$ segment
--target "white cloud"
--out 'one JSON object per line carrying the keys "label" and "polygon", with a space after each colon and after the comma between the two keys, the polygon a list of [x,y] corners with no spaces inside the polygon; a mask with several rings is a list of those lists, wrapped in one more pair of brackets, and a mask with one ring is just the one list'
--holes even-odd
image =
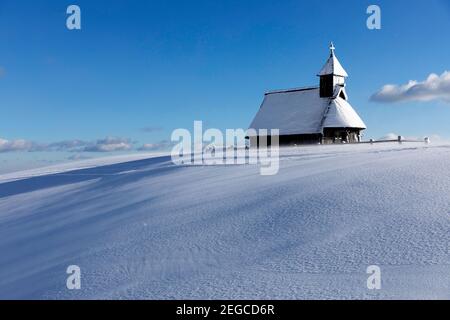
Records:
{"label": "white cloud", "polygon": [[32,142],[21,139],[15,140],[9,140],[1,139],[0,137],[0,152],[22,151],[27,151],[32,149],[34,144]]}
{"label": "white cloud", "polygon": [[132,144],[128,139],[108,137],[109,138],[98,140],[94,143],[87,146],[83,148],[83,151],[88,152],[105,152],[124,151],[129,150],[132,148]]}
{"label": "white cloud", "polygon": [[93,142],[89,142],[80,140],[68,140],[47,144],[43,144],[21,139],[13,140],[0,139],[0,152],[29,151],[51,151],[82,152],[107,152],[124,151],[132,149],[132,144],[129,139],[119,138],[113,138],[110,137],[98,140]]}
{"label": "white cloud", "polygon": [[79,140],[67,140],[63,141],[52,143],[46,146],[47,149],[54,151],[76,151],[85,146],[89,145],[89,143],[85,141]]}
{"label": "white cloud", "polygon": [[173,143],[167,140],[164,140],[157,143],[148,143],[143,145],[139,148],[137,149],[140,151],[162,151],[170,148],[173,144]]}
{"label": "white cloud", "polygon": [[74,151],[78,151],[82,147],[89,145],[89,143],[84,141],[78,140],[71,140],[63,141],[47,144],[39,143],[22,139],[11,140],[1,139],[0,137],[0,152],[28,151],[32,152],[43,151],[67,151],[69,152]]}
{"label": "white cloud", "polygon": [[377,102],[388,103],[412,101],[429,101],[438,100],[450,103],[450,71],[446,71],[440,75],[434,74],[430,74],[426,80],[421,82],[411,80],[407,84],[399,85],[386,85],[381,88],[381,90],[371,96],[371,101]]}

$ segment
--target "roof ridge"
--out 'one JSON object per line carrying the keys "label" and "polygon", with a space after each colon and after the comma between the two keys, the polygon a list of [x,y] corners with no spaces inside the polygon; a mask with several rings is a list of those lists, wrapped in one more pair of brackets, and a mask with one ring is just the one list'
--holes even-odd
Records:
{"label": "roof ridge", "polygon": [[300,87],[288,89],[286,89],[272,90],[265,93],[265,95],[280,93],[287,93],[292,92],[305,91],[310,90],[319,89],[319,86],[310,86],[306,87]]}

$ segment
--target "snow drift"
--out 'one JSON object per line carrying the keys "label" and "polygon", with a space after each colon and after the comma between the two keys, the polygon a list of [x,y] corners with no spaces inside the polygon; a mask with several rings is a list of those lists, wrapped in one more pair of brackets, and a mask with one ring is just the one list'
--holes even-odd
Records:
{"label": "snow drift", "polygon": [[[450,299],[450,145],[428,146],[421,144],[387,145],[375,145],[313,147],[282,150],[279,174],[275,176],[261,176],[256,165],[226,166],[174,166],[168,156],[117,163],[99,162],[98,166],[76,169],[67,166],[42,173],[0,176],[0,298],[53,299],[279,299],[411,299]],[[66,268],[70,265],[79,265],[82,273],[82,289],[71,291],[66,288]],[[382,271],[382,290],[368,290],[366,268],[370,265],[379,265]]]}

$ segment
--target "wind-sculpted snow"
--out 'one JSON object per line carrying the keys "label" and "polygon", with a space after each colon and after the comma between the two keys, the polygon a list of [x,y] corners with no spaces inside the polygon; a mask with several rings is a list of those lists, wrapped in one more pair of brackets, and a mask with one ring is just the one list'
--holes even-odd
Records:
{"label": "wind-sculpted snow", "polygon": [[[257,165],[221,166],[174,166],[168,156],[91,167],[77,170],[54,170],[52,174],[10,175],[0,183],[0,298],[55,299],[279,299],[363,299],[400,298],[409,299],[450,299],[450,146],[417,144],[387,145],[323,146],[282,150],[279,174],[272,176],[261,176]],[[82,290],[67,290],[66,285],[66,267],[77,264],[81,269]],[[382,290],[368,290],[366,269],[370,264],[381,267]]]}

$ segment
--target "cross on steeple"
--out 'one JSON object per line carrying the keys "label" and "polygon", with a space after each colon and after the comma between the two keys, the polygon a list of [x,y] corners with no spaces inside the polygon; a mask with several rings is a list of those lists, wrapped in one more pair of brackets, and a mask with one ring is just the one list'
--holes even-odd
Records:
{"label": "cross on steeple", "polygon": [[330,44],[330,56],[332,57],[334,56],[334,52],[336,48],[335,47],[332,41]]}

